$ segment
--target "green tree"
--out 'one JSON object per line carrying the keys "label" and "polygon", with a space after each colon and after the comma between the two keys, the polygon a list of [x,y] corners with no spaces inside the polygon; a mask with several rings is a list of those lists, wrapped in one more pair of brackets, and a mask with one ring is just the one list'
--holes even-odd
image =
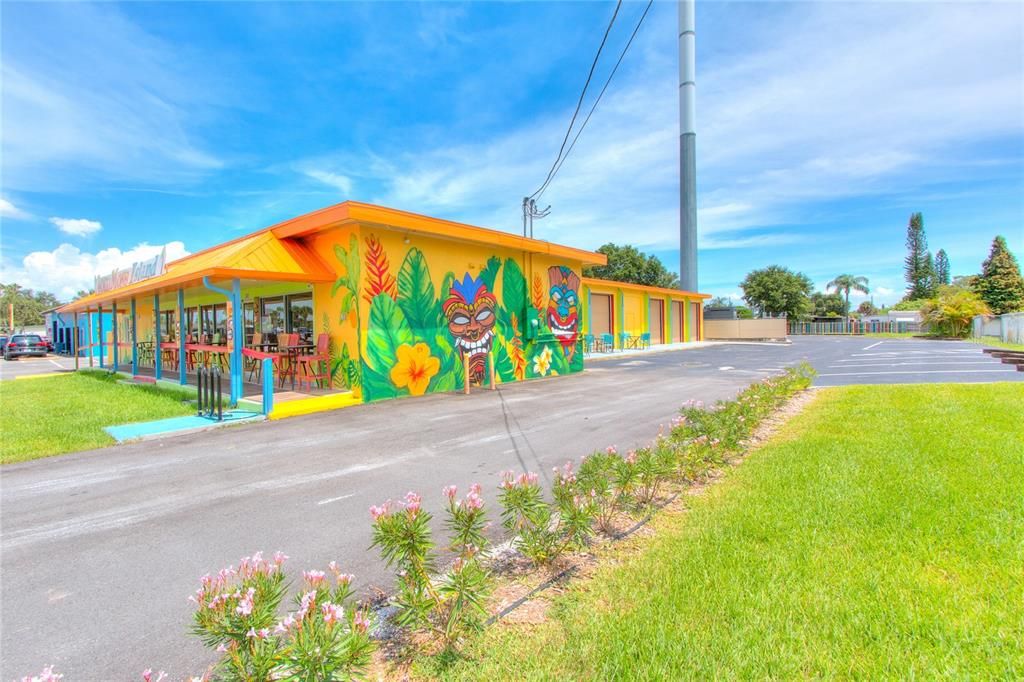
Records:
{"label": "green tree", "polygon": [[990,310],[980,296],[973,291],[953,286],[942,286],[938,292],[936,297],[926,302],[921,309],[922,318],[932,334],[944,336],[965,337],[969,332],[973,318],[978,315],[988,314]]}
{"label": "green tree", "polygon": [[753,312],[749,307],[745,306],[737,306],[736,309],[737,319],[753,319]]}
{"label": "green tree", "polygon": [[831,281],[826,286],[826,290],[835,289],[837,293],[843,292],[844,296],[844,304],[842,314],[849,315],[849,295],[851,290],[859,291],[865,294],[869,293],[868,280],[865,276],[855,276],[847,274],[841,274]]}
{"label": "green tree", "polygon": [[932,293],[929,272],[929,258],[926,235],[923,224],[923,215],[918,212],[912,214],[908,224],[906,241],[907,253],[904,263],[905,278],[908,285],[905,300],[922,299],[929,298]]}
{"label": "green tree", "polygon": [[846,314],[846,304],[842,296],[838,293],[832,293],[814,292],[810,298],[810,308],[809,313],[815,317],[840,317]]}
{"label": "green tree", "polygon": [[941,248],[935,255],[934,264],[935,278],[937,285],[949,285],[951,281],[950,264],[946,252]]}
{"label": "green tree", "polygon": [[869,301],[865,300],[858,306],[857,311],[860,315],[864,316],[868,316],[878,314],[878,309]]}
{"label": "green tree", "polygon": [[802,273],[794,272],[783,266],[774,265],[750,272],[740,285],[744,292],[744,299],[761,318],[766,315],[777,316],[798,317],[809,309],[811,292],[814,287],[809,277]]}
{"label": "green tree", "polygon": [[60,305],[60,301],[50,292],[27,289],[16,283],[0,284],[0,307],[2,322],[1,326],[6,327],[9,317],[9,306],[13,303],[14,311],[14,319],[16,328],[39,325],[44,324],[44,312]]}
{"label": "green tree", "polygon": [[1024,310],[1024,284],[1018,263],[1002,236],[997,236],[993,241],[988,258],[982,263],[982,271],[975,284],[975,289],[995,315]]}
{"label": "green tree", "polygon": [[678,274],[669,271],[656,256],[646,255],[631,245],[617,245],[613,243],[607,243],[596,250],[609,258],[606,266],[588,266],[584,268],[584,276],[658,287],[675,288],[679,285]]}

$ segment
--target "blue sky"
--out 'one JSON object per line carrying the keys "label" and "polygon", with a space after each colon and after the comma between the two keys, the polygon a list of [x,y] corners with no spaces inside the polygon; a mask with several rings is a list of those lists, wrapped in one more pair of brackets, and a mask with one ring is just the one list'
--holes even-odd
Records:
{"label": "blue sky", "polygon": [[[55,4],[3,3],[2,278],[69,296],[99,272],[140,259],[165,243],[173,257],[344,199],[367,201],[515,232],[520,230],[520,198],[541,183],[557,151],[594,51],[615,5],[595,2],[502,4],[208,3]],[[698,3],[698,176],[701,291],[738,296],[738,283],[749,269],[779,263],[807,273],[820,286],[843,271],[870,277],[877,303],[899,300],[905,224],[911,211],[923,211],[931,249],[946,248],[955,275],[977,272],[994,234],[1003,233],[1019,257],[1024,247],[1024,7],[1020,3]],[[632,242],[678,269],[678,116],[676,3],[656,3],[596,114],[543,199],[553,205],[552,216],[536,224],[537,237],[583,247]],[[600,85],[645,5],[625,3],[595,78]]]}

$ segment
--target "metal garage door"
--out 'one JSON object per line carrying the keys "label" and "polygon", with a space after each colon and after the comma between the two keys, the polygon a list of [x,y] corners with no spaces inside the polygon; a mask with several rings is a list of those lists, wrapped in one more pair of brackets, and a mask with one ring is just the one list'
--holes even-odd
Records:
{"label": "metal garage door", "polygon": [[605,294],[591,293],[590,298],[591,309],[590,313],[591,319],[591,333],[598,337],[602,334],[613,334],[612,296]]}
{"label": "metal garage door", "polygon": [[651,336],[651,344],[664,344],[664,301],[660,299],[651,299],[649,302],[649,329]]}
{"label": "metal garage door", "polygon": [[672,301],[672,315],[671,319],[672,323],[672,328],[671,332],[672,338],[672,342],[679,342],[683,340],[683,332],[685,320],[685,310],[683,302],[679,301]]}

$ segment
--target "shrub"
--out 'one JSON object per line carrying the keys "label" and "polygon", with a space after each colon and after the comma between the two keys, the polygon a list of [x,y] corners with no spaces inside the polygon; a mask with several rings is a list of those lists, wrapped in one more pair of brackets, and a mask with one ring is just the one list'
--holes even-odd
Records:
{"label": "shrub", "polygon": [[979,295],[967,289],[948,286],[941,288],[938,296],[925,302],[921,309],[922,318],[932,333],[944,336],[965,337],[970,331],[973,317],[990,313],[989,308]]}
{"label": "shrub", "polygon": [[446,648],[452,647],[466,632],[480,628],[486,613],[484,602],[491,578],[479,561],[479,554],[487,542],[483,534],[487,524],[479,485],[473,485],[465,499],[456,502],[456,488],[448,485],[443,492],[448,501],[447,526],[453,536],[449,547],[458,554],[451,568],[438,578],[435,586],[433,576],[436,572],[436,556],[429,526],[432,516],[421,508],[421,497],[412,491],[407,494],[403,503],[387,502],[381,507],[372,507],[373,525],[373,547],[378,547],[387,565],[396,569],[398,576],[398,593],[394,601],[398,609],[397,622],[405,627],[430,629],[440,636]]}
{"label": "shrub", "polygon": [[242,559],[237,569],[230,567],[223,569],[215,576],[203,576],[200,587],[190,599],[195,605],[193,632],[207,645],[223,655],[212,670],[213,679],[221,680],[311,679],[324,680],[348,680],[363,675],[374,647],[369,637],[369,621],[365,612],[345,605],[351,596],[351,575],[341,573],[334,561],[329,565],[334,585],[324,571],[313,570],[304,572],[303,590],[295,598],[296,610],[279,621],[277,613],[286,591],[286,581],[282,568],[286,556],[278,552],[272,561],[265,561],[260,553]]}

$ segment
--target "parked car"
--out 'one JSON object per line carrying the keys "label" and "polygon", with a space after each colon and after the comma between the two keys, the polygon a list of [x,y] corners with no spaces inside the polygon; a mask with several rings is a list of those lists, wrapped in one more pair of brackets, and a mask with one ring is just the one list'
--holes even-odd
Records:
{"label": "parked car", "polygon": [[41,339],[45,346],[47,350],[47,352],[52,353],[54,352],[54,346],[51,340],[48,337],[44,336]]}
{"label": "parked car", "polygon": [[21,356],[41,356],[45,357],[47,353],[46,345],[42,337],[36,334],[16,334],[11,337],[4,349],[4,359],[8,361]]}
{"label": "parked car", "polygon": [[0,335],[0,353],[4,353],[3,352],[9,340],[9,336],[5,335]]}

